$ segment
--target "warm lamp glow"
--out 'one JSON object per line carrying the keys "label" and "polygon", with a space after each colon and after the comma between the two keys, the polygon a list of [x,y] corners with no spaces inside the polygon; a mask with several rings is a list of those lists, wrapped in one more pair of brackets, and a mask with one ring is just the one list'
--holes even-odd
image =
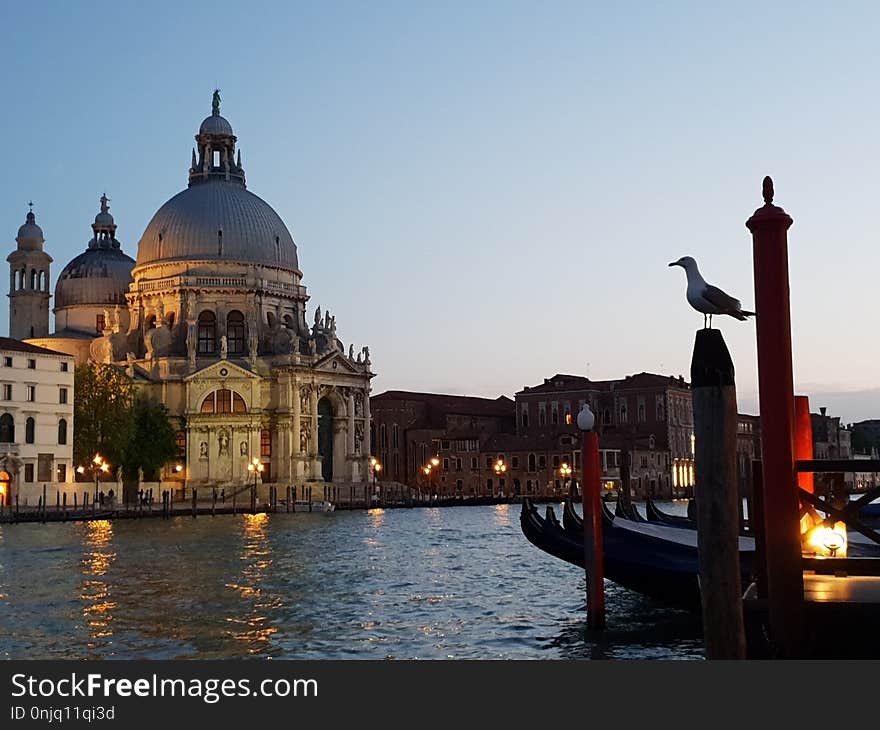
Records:
{"label": "warm lamp glow", "polygon": [[440,458],[434,457],[431,460],[431,464],[435,467],[439,465],[440,462],[439,459]]}
{"label": "warm lamp glow", "polygon": [[848,543],[846,525],[842,522],[836,522],[833,528],[821,524],[808,532],[806,539],[807,545],[817,553],[829,557],[846,557]]}
{"label": "warm lamp glow", "polygon": [[175,466],[175,471],[179,473],[180,472],[183,470],[183,466],[179,464]]}
{"label": "warm lamp glow", "polygon": [[85,472],[85,468],[82,466],[80,466],[76,468],[77,473],[82,474]]}

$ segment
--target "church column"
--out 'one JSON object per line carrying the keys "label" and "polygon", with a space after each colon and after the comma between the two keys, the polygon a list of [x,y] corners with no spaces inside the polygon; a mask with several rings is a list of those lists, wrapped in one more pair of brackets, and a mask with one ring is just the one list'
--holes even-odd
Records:
{"label": "church column", "polygon": [[364,389],[364,436],[363,455],[367,458],[372,454],[371,433],[370,397],[370,388],[369,385]]}
{"label": "church column", "polygon": [[293,466],[290,478],[295,479],[301,476],[299,468],[300,458],[306,456],[300,450],[301,412],[301,405],[300,387],[297,381],[293,380],[292,384],[293,388],[292,411],[292,433],[289,454],[293,462]]}
{"label": "church column", "polygon": [[[313,457],[318,456],[318,385],[313,383],[310,388],[311,435],[310,436],[310,452]],[[310,476],[314,479],[318,477],[321,473],[320,463],[317,458],[312,458],[312,472]]]}
{"label": "church column", "polygon": [[348,417],[347,426],[347,461],[349,465],[350,478],[353,482],[356,477],[355,454],[355,403],[354,390],[350,388],[347,400]]}

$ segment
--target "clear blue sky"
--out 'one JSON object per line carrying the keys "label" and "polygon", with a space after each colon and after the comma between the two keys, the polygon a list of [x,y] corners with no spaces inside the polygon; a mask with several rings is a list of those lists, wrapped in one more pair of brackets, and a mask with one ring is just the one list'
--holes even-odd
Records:
{"label": "clear blue sky", "polygon": [[[880,6],[868,3],[736,3],[723,10],[708,3],[232,3],[81,3],[5,4],[0,43],[4,174],[0,180],[0,223],[10,249],[31,197],[54,261],[53,276],[86,245],[101,192],[107,190],[125,250],[131,255],[154,210],[185,186],[193,139],[216,85],[222,89],[222,110],[238,135],[249,187],[275,207],[294,235],[311,301],[336,314],[343,341],[371,347],[377,391],[392,388],[497,396],[563,371],[604,379],[645,370],[687,375],[694,332],[703,320],[685,304],[683,271],[665,265],[685,253],[696,256],[707,279],[752,305],[751,239],[743,223],[759,204],[762,176],[774,176],[778,201],[795,219],[790,242],[797,389],[849,421],[880,415],[876,221],[878,137],[877,39],[880,32]],[[722,325],[737,366],[741,411],[756,411],[754,324],[729,321]]]}

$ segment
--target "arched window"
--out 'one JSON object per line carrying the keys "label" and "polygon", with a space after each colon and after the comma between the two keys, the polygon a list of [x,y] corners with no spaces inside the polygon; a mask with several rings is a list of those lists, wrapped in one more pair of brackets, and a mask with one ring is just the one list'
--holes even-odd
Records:
{"label": "arched window", "polygon": [[67,445],[67,421],[64,419],[60,419],[58,425],[58,445]]}
{"label": "arched window", "polygon": [[227,340],[227,345],[229,354],[243,354],[245,351],[245,343],[246,339],[245,330],[245,322],[243,314],[239,311],[233,310],[227,316],[226,330]]}
{"label": "arched window", "polygon": [[27,417],[26,423],[25,442],[28,444],[33,444],[35,441],[35,420],[31,417]]}
{"label": "arched window", "polygon": [[287,328],[293,330],[295,329],[294,324],[293,317],[289,314],[284,316],[284,321]]}
{"label": "arched window", "polygon": [[20,271],[19,289],[24,289],[26,285],[27,275],[26,268],[23,267]]}
{"label": "arched window", "polygon": [[246,413],[247,410],[245,402],[241,395],[228,389],[220,389],[207,395],[201,405],[200,412],[204,414],[219,413]]}
{"label": "arched window", "polygon": [[37,290],[37,271],[32,268],[30,278],[30,286],[31,290]]}
{"label": "arched window", "polygon": [[13,416],[8,413],[4,413],[0,418],[0,443],[15,443],[15,426]]}
{"label": "arched window", "polygon": [[199,354],[214,354],[216,351],[216,318],[213,312],[209,311],[204,311],[199,315],[198,322],[198,343],[197,350]]}
{"label": "arched window", "polygon": [[528,472],[532,472],[536,471],[536,459],[535,454],[529,454],[528,459]]}

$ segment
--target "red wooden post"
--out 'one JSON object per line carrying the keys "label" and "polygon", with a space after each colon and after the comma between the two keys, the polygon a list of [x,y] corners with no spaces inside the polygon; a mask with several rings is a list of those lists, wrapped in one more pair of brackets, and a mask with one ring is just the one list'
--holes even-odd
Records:
{"label": "red wooden post", "polygon": [[[813,460],[813,449],[812,428],[808,396],[795,396],[795,447],[797,460]],[[814,475],[810,472],[798,473],[798,485],[807,492],[814,493]]]}
{"label": "red wooden post", "polygon": [[787,231],[793,221],[782,209],[772,204],[774,194],[772,180],[766,176],[763,185],[764,206],[758,209],[746,223],[753,236],[753,250],[763,474],[763,491],[768,603],[771,640],[783,656],[792,657],[799,653],[803,635],[803,580],[794,444],[794,407],[787,242]]}
{"label": "red wooden post", "polygon": [[586,579],[587,591],[588,629],[601,630],[605,627],[604,566],[600,496],[601,486],[601,476],[597,433],[593,430],[595,423],[595,418],[586,403],[578,415],[578,425],[583,432],[583,480],[582,493]]}

